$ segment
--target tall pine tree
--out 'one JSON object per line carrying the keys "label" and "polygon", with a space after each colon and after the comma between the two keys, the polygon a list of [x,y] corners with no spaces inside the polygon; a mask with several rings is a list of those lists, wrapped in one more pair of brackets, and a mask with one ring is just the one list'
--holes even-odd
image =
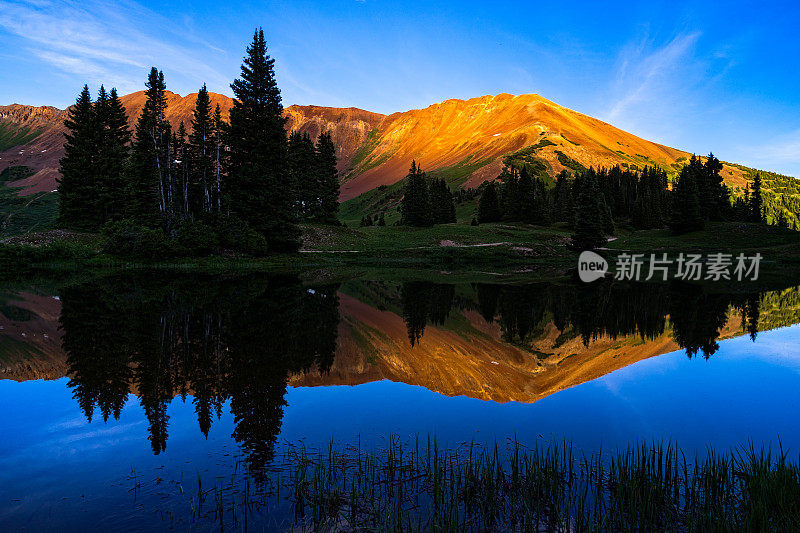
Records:
{"label": "tall pine tree", "polygon": [[188,155],[190,155],[191,164],[189,168],[190,184],[188,190],[191,200],[189,204],[191,215],[196,217],[210,213],[212,209],[214,180],[214,158],[215,154],[214,121],[211,115],[211,108],[209,95],[205,83],[198,92],[191,124],[192,129],[188,139]]}
{"label": "tall pine tree", "polygon": [[289,135],[287,151],[287,172],[291,181],[297,185],[296,190],[299,214],[305,219],[312,219],[317,216],[320,202],[316,168],[316,157],[314,144],[308,134],[295,131]]}
{"label": "tall pine tree", "polygon": [[274,60],[268,56],[263,30],[258,28],[247,50],[241,69],[241,77],[230,84],[235,96],[228,129],[229,162],[226,183],[226,190],[230,205],[230,212],[264,235],[272,251],[296,251],[299,247],[299,233],[296,210],[296,187],[287,172],[287,142],[280,91],[275,80]]}
{"label": "tall pine tree", "polygon": [[216,214],[222,214],[222,172],[225,165],[224,161],[225,153],[223,142],[223,132],[228,125],[223,121],[219,104],[215,106],[213,121],[214,174],[214,195],[212,202]]}
{"label": "tall pine tree", "polygon": [[596,173],[590,168],[575,184],[578,189],[575,215],[574,232],[571,237],[572,247],[577,250],[590,250],[604,246],[607,241],[604,229],[605,210],[608,209],[603,200],[598,183]]}
{"label": "tall pine tree", "polygon": [[749,215],[750,221],[759,223],[763,222],[763,201],[761,189],[762,181],[760,173],[756,173],[753,183],[751,192],[749,196]]}
{"label": "tall pine tree", "polygon": [[192,187],[193,180],[192,171],[194,164],[193,156],[186,139],[186,130],[183,122],[181,122],[171,144],[173,159],[172,169],[176,183],[176,191],[177,217],[182,220],[190,220],[194,214],[199,214],[199,210],[193,209],[193,205],[200,196],[200,191]]}
{"label": "tall pine tree", "polygon": [[[697,164],[691,163],[683,167],[673,188],[671,202],[671,214],[669,222],[670,229],[678,234],[703,229],[705,218],[701,211],[699,189],[697,183],[697,179],[700,174],[695,168]],[[696,161],[693,156],[692,161]]]}
{"label": "tall pine tree", "polygon": [[433,222],[429,188],[427,176],[419,167],[414,160],[406,179],[403,192],[404,192],[400,208],[401,214],[401,224],[410,226],[423,227],[431,226]]}
{"label": "tall pine tree", "polygon": [[479,200],[477,221],[480,223],[488,223],[501,221],[502,213],[498,196],[496,184],[493,180],[487,184]]}
{"label": "tall pine tree", "polygon": [[437,224],[456,223],[455,207],[452,194],[444,179],[435,179],[430,185],[430,195],[432,210],[433,223]]}
{"label": "tall pine tree", "polygon": [[112,88],[109,94],[103,113],[102,127],[104,131],[104,143],[98,147],[98,161],[101,189],[97,194],[102,207],[101,215],[104,223],[110,220],[118,220],[123,218],[126,200],[125,179],[125,170],[128,158],[131,135],[128,124],[126,111],[119,98],[116,89]]}
{"label": "tall pine tree", "polygon": [[316,219],[320,222],[331,224],[337,224],[338,199],[340,190],[337,166],[336,148],[329,132],[324,132],[318,137],[316,148],[316,179],[319,192],[319,206]]}
{"label": "tall pine tree", "polygon": [[94,108],[88,86],[85,85],[74,106],[69,109],[67,118],[64,123],[67,130],[65,136],[64,155],[60,161],[59,200],[59,224],[65,227],[77,229],[93,229],[94,219],[92,215],[94,203],[94,177],[91,171],[94,167],[95,141],[96,141]]}
{"label": "tall pine tree", "polygon": [[169,226],[172,221],[173,180],[171,174],[171,127],[165,116],[166,104],[165,93],[166,87],[163,74],[154,67],[150,71],[146,85],[146,101],[137,122],[128,175],[128,198],[125,215],[143,225],[155,226],[165,224]]}

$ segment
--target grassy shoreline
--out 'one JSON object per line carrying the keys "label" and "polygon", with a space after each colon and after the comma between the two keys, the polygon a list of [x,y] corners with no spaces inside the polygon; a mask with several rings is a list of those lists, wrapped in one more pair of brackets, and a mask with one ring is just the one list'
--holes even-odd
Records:
{"label": "grassy shoreline", "polygon": [[[578,254],[569,248],[569,229],[498,223],[475,226],[464,224],[447,224],[424,229],[398,226],[356,228],[314,225],[303,225],[303,246],[298,254],[278,254],[257,258],[228,254],[189,258],[171,258],[155,261],[116,257],[102,252],[102,236],[56,231],[7,239],[0,244],[0,262],[4,275],[34,271],[60,271],[141,269],[216,272],[303,271],[318,269],[338,269],[355,272],[361,269],[429,270],[532,279],[556,279],[568,276],[576,266]],[[776,278],[800,276],[800,233],[772,226],[738,223],[711,223],[705,230],[678,236],[671,235],[668,230],[622,231],[600,252],[612,262],[618,254],[629,252],[651,254],[688,252],[707,253],[761,253],[764,258],[764,275]]]}
{"label": "grassy shoreline", "polygon": [[[576,452],[570,442],[554,442],[529,448],[512,439],[504,445],[467,443],[456,449],[442,448],[432,436],[411,438],[406,442],[392,435],[382,449],[331,443],[323,449],[310,450],[303,444],[290,447],[269,469],[250,469],[245,458],[239,459],[229,482],[210,485],[197,476],[196,487],[179,488],[192,523],[207,521],[240,528],[264,523],[279,524],[288,530],[337,531],[341,530],[402,531],[622,531],[796,530],[800,525],[800,463],[782,451],[750,445],[724,451],[710,449],[705,456],[688,457],[673,443],[643,442],[587,456]],[[135,476],[135,489],[142,490],[142,481]]]}

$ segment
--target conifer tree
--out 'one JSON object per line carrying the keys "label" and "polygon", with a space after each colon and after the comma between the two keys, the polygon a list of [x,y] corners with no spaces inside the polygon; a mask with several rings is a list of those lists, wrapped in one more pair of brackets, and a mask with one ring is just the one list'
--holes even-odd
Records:
{"label": "conifer tree", "polygon": [[401,214],[401,224],[406,225],[420,227],[427,227],[433,224],[430,194],[427,176],[418,166],[415,161],[412,161],[412,165],[406,179],[403,197],[400,208]]}
{"label": "conifer tree", "polygon": [[94,110],[88,86],[86,84],[75,103],[69,110],[64,124],[67,130],[63,156],[60,162],[59,196],[60,200],[59,213],[59,224],[65,227],[80,229],[92,229],[93,224],[92,209],[95,183],[91,170],[94,166],[95,140],[95,121]]}
{"label": "conifer tree", "polygon": [[535,214],[533,207],[533,197],[534,199],[533,183],[526,168],[523,166],[519,172],[519,178],[517,182],[516,194],[517,196],[515,204],[516,212],[511,220],[529,223],[534,223]]}
{"label": "conifer tree", "polygon": [[574,232],[571,237],[572,247],[577,250],[590,250],[604,246],[607,241],[603,226],[604,210],[608,207],[603,205],[602,199],[595,171],[590,168],[575,185],[579,187],[577,198],[575,214]]}
{"label": "conifer tree", "polygon": [[200,216],[201,212],[197,205],[201,197],[201,190],[194,186],[195,177],[191,174],[194,167],[194,155],[190,147],[187,143],[184,123],[180,122],[178,130],[174,135],[172,140],[173,170],[176,182],[176,195],[175,202],[178,207],[177,212],[178,217],[183,220],[190,220],[195,214]]}
{"label": "conifer tree", "polygon": [[316,218],[320,223],[337,224],[338,199],[340,191],[337,163],[336,148],[329,132],[322,132],[318,138],[316,148],[316,178],[319,195],[319,206]]}
{"label": "conifer tree", "polygon": [[99,147],[99,170],[103,187],[98,194],[98,198],[103,208],[102,216],[103,222],[122,219],[124,212],[126,199],[125,182],[125,170],[128,158],[131,135],[128,124],[126,111],[119,98],[116,89],[112,87],[104,111],[103,127],[105,131],[103,145]]}
{"label": "conifer tree", "polygon": [[501,209],[503,219],[510,221],[517,221],[521,219],[521,204],[519,190],[519,183],[518,172],[514,167],[504,169],[499,178],[503,184],[502,188]]}
{"label": "conifer tree", "polygon": [[222,210],[222,170],[224,166],[223,158],[225,153],[223,147],[223,132],[226,125],[223,121],[219,104],[216,104],[213,119],[214,169],[214,195],[212,203],[217,214],[221,214]]}
{"label": "conifer tree", "polygon": [[166,87],[163,74],[153,66],[148,77],[145,104],[137,122],[128,176],[128,199],[125,214],[139,223],[152,226],[162,224],[171,225],[173,187],[170,151],[171,127],[165,116],[166,104],[165,93]]}
{"label": "conifer tree", "polygon": [[91,201],[87,206],[91,211],[89,215],[91,220],[90,227],[96,228],[103,224],[107,218],[103,198],[110,189],[105,176],[103,158],[108,136],[106,125],[108,117],[109,96],[102,83],[93,106],[94,131],[95,135],[93,161],[93,165],[85,170],[92,176],[92,196]]}
{"label": "conifer tree", "polygon": [[730,201],[730,193],[727,187],[723,184],[723,179],[720,173],[723,168],[722,164],[711,152],[703,165],[705,189],[705,201],[708,203],[704,206],[701,198],[701,206],[708,209],[707,218],[711,220],[722,220],[726,219],[729,213]]}
{"label": "conifer tree", "polygon": [[529,208],[530,214],[526,217],[532,224],[545,225],[550,224],[551,220],[551,199],[543,181],[536,177],[532,182],[530,207]]}
{"label": "conifer tree", "polygon": [[296,190],[297,194],[298,210],[300,216],[306,219],[311,219],[318,215],[320,199],[317,179],[315,147],[308,134],[295,131],[289,135],[287,147],[287,172],[292,182],[297,184]]}
{"label": "conifer tree", "polygon": [[695,166],[691,163],[683,167],[673,189],[672,196],[672,206],[669,224],[671,230],[676,233],[684,233],[699,230],[704,227],[704,219],[701,210],[697,179],[698,173],[691,167]]}
{"label": "conifer tree", "polygon": [[215,154],[214,121],[211,114],[210,98],[205,83],[198,92],[191,124],[192,129],[188,139],[188,152],[191,162],[190,173],[190,184],[188,190],[190,197],[189,210],[194,216],[210,213],[212,209],[212,191],[215,185],[214,176]]}
{"label": "conifer tree", "polygon": [[455,213],[455,207],[452,195],[444,179],[435,179],[430,185],[430,190],[433,224],[439,224],[452,223],[456,222]]}
{"label": "conifer tree", "polygon": [[247,223],[265,236],[271,251],[296,251],[299,247],[299,230],[297,226],[296,185],[287,173],[287,142],[280,91],[275,80],[274,61],[268,54],[263,30],[258,28],[243,60],[240,77],[231,84],[235,97],[231,111],[227,143],[230,148],[226,187],[231,213]]}
{"label": "conifer tree", "polygon": [[749,199],[749,207],[750,221],[759,223],[763,221],[763,200],[761,191],[762,179],[760,173],[756,173],[753,181],[751,193]]}
{"label": "conifer tree", "polygon": [[554,198],[553,203],[553,220],[561,222],[567,222],[571,223],[575,220],[572,211],[570,177],[570,173],[564,169],[556,176],[556,182],[553,194]]}
{"label": "conifer tree", "polygon": [[495,182],[490,182],[484,190],[479,200],[477,222],[482,223],[498,222],[502,218]]}
{"label": "conifer tree", "polygon": [[615,231],[615,225],[611,211],[611,210],[605,199],[605,195],[601,193],[599,202],[601,211],[601,216],[603,228],[605,235],[613,235]]}

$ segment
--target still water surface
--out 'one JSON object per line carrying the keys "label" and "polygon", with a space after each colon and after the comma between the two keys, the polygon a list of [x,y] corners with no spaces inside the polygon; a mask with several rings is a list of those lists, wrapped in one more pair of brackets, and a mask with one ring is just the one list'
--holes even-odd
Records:
{"label": "still water surface", "polygon": [[[585,453],[651,439],[676,441],[687,453],[704,453],[708,446],[724,449],[748,443],[781,445],[793,455],[800,453],[800,427],[795,423],[800,401],[800,324],[800,289],[791,288],[766,292],[726,294],[686,285],[428,283],[358,280],[332,284],[307,284],[292,276],[159,278],[121,275],[55,289],[10,287],[0,295],[0,360],[0,529],[219,529],[215,520],[194,519],[185,494],[201,479],[207,486],[228,481],[245,469],[279,469],[288,451],[300,445],[324,449],[330,441],[379,447],[393,434],[402,439],[431,435],[450,448],[469,441],[504,444],[512,437],[527,445],[567,440]],[[287,504],[278,497],[255,522],[257,529],[286,529]]]}

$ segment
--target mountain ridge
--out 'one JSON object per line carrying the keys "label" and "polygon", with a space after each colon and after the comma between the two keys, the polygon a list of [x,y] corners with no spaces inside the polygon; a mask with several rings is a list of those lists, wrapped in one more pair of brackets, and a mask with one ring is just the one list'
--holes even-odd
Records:
{"label": "mountain ridge", "polygon": [[[404,177],[413,158],[426,170],[445,173],[451,186],[474,187],[497,176],[502,168],[504,158],[521,151],[551,178],[564,169],[620,165],[636,168],[656,164],[674,175],[691,153],[640,138],[600,120],[557,104],[537,94],[514,95],[503,93],[466,99],[450,99],[422,108],[384,115],[353,107],[343,108],[292,105],[285,108],[287,130],[307,133],[314,138],[324,131],[330,131],[336,146],[342,185],[340,200],[346,201],[383,185],[392,185]],[[29,166],[35,173],[26,179],[8,183],[23,195],[53,191],[57,186],[59,158],[63,155],[64,109],[14,104],[0,107],[0,126],[26,141],[0,152],[0,171],[10,166]],[[167,118],[175,128],[180,121],[189,127],[197,92],[183,96],[167,91]],[[144,104],[145,92],[140,91],[120,97],[133,127]],[[747,179],[739,166],[728,165],[722,170],[725,181],[733,189],[744,187]],[[234,99],[217,93],[209,93],[212,107],[218,103],[226,119]]]}

